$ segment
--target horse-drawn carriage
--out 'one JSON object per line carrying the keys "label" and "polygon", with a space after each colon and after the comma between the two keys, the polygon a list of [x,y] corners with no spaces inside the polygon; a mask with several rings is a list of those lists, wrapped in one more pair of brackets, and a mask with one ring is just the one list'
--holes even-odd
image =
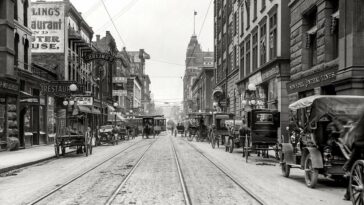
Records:
{"label": "horse-drawn carriage", "polygon": [[76,147],[78,154],[85,153],[86,157],[87,156],[92,153],[92,143],[91,130],[87,124],[87,114],[83,113],[72,116],[66,117],[65,111],[62,115],[57,117],[56,122],[57,123],[55,140],[54,142],[55,154],[58,158],[61,150],[62,155],[65,155],[67,147]]}
{"label": "horse-drawn carriage", "polygon": [[245,136],[243,152],[243,156],[245,156],[247,162],[249,156],[251,152],[256,152],[259,156],[260,154],[265,157],[269,157],[268,152],[271,150],[275,151],[277,157],[279,150],[277,145],[278,141],[277,129],[280,125],[280,114],[277,110],[261,109],[254,109],[247,113],[249,114],[247,116],[248,127],[250,131],[250,135]]}
{"label": "horse-drawn carriage", "polygon": [[212,117],[212,114],[208,113],[202,113],[198,112],[200,113],[189,113],[189,118],[187,130],[186,136],[187,135],[187,140],[192,141],[194,137],[198,142],[201,141],[208,140],[208,136],[209,130],[205,123]]}
{"label": "horse-drawn carriage", "polygon": [[176,137],[178,133],[179,134],[182,136],[185,134],[185,127],[183,123],[177,123],[175,135]]}
{"label": "horse-drawn carriage", "polygon": [[[290,142],[281,144],[281,166],[282,172],[285,177],[289,177],[291,168],[300,168],[305,170],[305,181],[307,186],[312,188],[316,186],[319,173],[334,179],[342,179],[345,173],[342,166],[346,165],[348,170],[351,170],[349,187],[353,204],[363,204],[363,197],[364,192],[363,183],[363,177],[364,165],[363,146],[359,145],[364,143],[364,118],[363,113],[364,97],[358,96],[311,96],[299,100],[289,105],[297,125],[301,131],[294,143],[290,139]],[[352,164],[346,164],[349,159]],[[356,144],[358,149],[354,148]],[[356,150],[354,154],[352,150]]]}
{"label": "horse-drawn carriage", "polygon": [[[221,140],[221,144],[225,144],[228,148],[232,147],[233,139],[230,137],[231,135],[228,125],[225,121],[233,120],[234,116],[234,114],[228,113],[214,113],[213,116],[213,122],[211,127],[209,131],[210,141],[212,148],[219,147]],[[225,143],[227,139],[227,144],[226,144]]]}

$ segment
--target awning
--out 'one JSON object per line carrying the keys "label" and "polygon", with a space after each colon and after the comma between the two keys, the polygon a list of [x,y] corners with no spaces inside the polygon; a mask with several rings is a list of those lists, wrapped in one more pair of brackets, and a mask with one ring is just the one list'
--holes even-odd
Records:
{"label": "awning", "polygon": [[113,112],[115,111],[115,108],[113,106],[107,105],[109,113],[110,111]]}
{"label": "awning", "polygon": [[79,111],[85,113],[92,113],[90,108],[86,106],[80,106],[82,105],[78,106]]}
{"label": "awning", "polygon": [[97,108],[93,108],[92,110],[92,114],[101,115],[101,111]]}
{"label": "awning", "polygon": [[116,121],[114,120],[119,121],[124,121],[127,119],[125,118],[120,114],[118,112],[115,116],[115,114],[109,114],[108,117],[108,121]]}

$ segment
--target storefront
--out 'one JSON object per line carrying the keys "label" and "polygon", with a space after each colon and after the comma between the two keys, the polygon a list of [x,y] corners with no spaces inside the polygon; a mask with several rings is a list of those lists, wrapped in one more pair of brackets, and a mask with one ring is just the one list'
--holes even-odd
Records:
{"label": "storefront", "polygon": [[[278,131],[278,136],[285,135],[286,131],[285,128],[288,124],[288,101],[286,85],[289,79],[288,70],[288,64],[284,61],[277,61],[268,65],[270,66],[263,67],[258,71],[250,76],[242,80],[237,83],[238,87],[238,91],[240,95],[240,101],[245,103],[240,103],[240,112],[242,116],[246,116],[246,112],[250,111],[252,108],[259,109],[269,109],[278,110],[280,113],[280,127]],[[254,92],[249,91],[249,86],[254,86]],[[254,104],[249,103],[253,99]]]}
{"label": "storefront", "polygon": [[14,81],[9,80],[4,78],[0,78],[0,150],[6,149],[7,145],[7,137],[13,137],[18,138],[18,125],[17,120],[18,112],[17,114],[18,96],[18,92],[19,88],[18,84]]}

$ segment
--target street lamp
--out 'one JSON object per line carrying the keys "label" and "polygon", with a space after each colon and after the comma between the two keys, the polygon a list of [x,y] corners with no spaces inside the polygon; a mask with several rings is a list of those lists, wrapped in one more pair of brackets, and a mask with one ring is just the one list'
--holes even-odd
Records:
{"label": "street lamp", "polygon": [[115,109],[114,118],[114,122],[116,127],[116,116],[117,114],[116,110],[118,106],[118,103],[116,102],[114,102],[113,105]]}
{"label": "street lamp", "polygon": [[249,105],[253,108],[257,105],[264,105],[261,98],[260,99],[259,94],[255,84],[254,83],[250,83],[247,88],[247,90],[245,90],[244,97],[241,102],[242,105],[244,106]]}

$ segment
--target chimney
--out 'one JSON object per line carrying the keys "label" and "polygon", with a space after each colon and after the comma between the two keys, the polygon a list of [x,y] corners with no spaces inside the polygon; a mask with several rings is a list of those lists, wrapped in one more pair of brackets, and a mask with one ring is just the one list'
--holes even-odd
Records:
{"label": "chimney", "polygon": [[110,32],[111,31],[106,31],[106,35],[111,35]]}
{"label": "chimney", "polygon": [[96,41],[99,41],[100,39],[100,35],[96,35]]}

